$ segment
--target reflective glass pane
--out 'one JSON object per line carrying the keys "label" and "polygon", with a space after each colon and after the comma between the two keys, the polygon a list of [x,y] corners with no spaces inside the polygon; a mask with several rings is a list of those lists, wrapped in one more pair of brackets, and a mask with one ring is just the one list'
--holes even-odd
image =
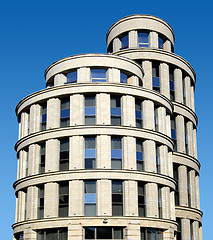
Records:
{"label": "reflective glass pane", "polygon": [[69,151],[69,139],[61,139],[60,142],[60,151]]}
{"label": "reflective glass pane", "polygon": [[160,49],[163,49],[163,39],[159,37],[158,38],[158,44]]}
{"label": "reflective glass pane", "polygon": [[111,116],[111,125],[118,126],[122,125],[121,124],[121,117],[113,116]]}
{"label": "reflective glass pane", "polygon": [[141,140],[137,140],[136,143],[136,151],[138,152],[142,152],[142,141]]}
{"label": "reflective glass pane", "polygon": [[61,110],[68,109],[70,108],[70,103],[69,99],[61,99]]}
{"label": "reflective glass pane", "polygon": [[66,127],[70,125],[70,119],[68,118],[61,118],[60,125],[60,127]]}
{"label": "reflective glass pane", "polygon": [[170,81],[170,90],[174,91],[174,81]]}
{"label": "reflective glass pane", "polygon": [[94,78],[106,78],[106,69],[91,69],[91,77]]}
{"label": "reflective glass pane", "polygon": [[85,116],[89,116],[97,114],[96,113],[96,107],[85,107]]}
{"label": "reflective glass pane", "polygon": [[46,122],[47,118],[47,114],[42,114],[42,122]]}
{"label": "reflective glass pane", "polygon": [[96,182],[94,181],[85,181],[85,193],[96,193]]}
{"label": "reflective glass pane", "polygon": [[95,159],[89,158],[87,159],[85,159],[85,169],[95,169],[96,168]]}
{"label": "reflective glass pane", "polygon": [[77,71],[75,71],[68,73],[67,76],[67,82],[77,82]]}
{"label": "reflective glass pane", "polygon": [[112,215],[115,216],[122,216],[123,214],[123,205],[121,205],[115,204],[117,205],[112,205]]}
{"label": "reflective glass pane", "polygon": [[85,230],[85,239],[95,239],[95,228],[93,227],[86,227]]}
{"label": "reflective glass pane", "polygon": [[111,162],[111,168],[114,169],[122,169],[122,159],[112,159]]}
{"label": "reflective glass pane", "polygon": [[96,194],[94,193],[85,193],[84,196],[84,203],[96,203]]}
{"label": "reflective glass pane", "polygon": [[114,234],[114,239],[123,239],[123,228],[115,227],[113,229],[113,234],[114,232],[113,236]]}
{"label": "reflective glass pane", "polygon": [[120,82],[123,83],[127,83],[128,76],[126,74],[122,73],[120,73]]}
{"label": "reflective glass pane", "polygon": [[125,36],[121,38],[121,47],[123,48],[127,48],[128,47],[129,41],[128,35],[125,35]]}
{"label": "reflective glass pane", "polygon": [[86,96],[85,99],[85,107],[95,107],[96,105],[96,103],[95,96]]}
{"label": "reflective glass pane", "polygon": [[96,117],[94,116],[85,116],[85,125],[95,125],[96,123]]}
{"label": "reflective glass pane", "polygon": [[95,149],[96,147],[96,138],[94,137],[85,137],[85,149]]}
{"label": "reflective glass pane", "polygon": [[148,43],[148,33],[144,32],[139,32],[138,35],[138,42],[141,43]]}
{"label": "reflective glass pane", "polygon": [[96,149],[85,149],[85,158],[96,158]]}
{"label": "reflective glass pane", "polygon": [[68,117],[69,119],[70,115],[70,109],[65,109],[61,110],[61,116],[59,117],[64,118]]}
{"label": "reflective glass pane", "polygon": [[112,149],[111,152],[111,158],[116,158],[114,159],[118,158],[116,159],[122,159],[122,150],[120,149]]}
{"label": "reflective glass pane", "polygon": [[152,78],[153,82],[153,86],[158,87],[160,87],[160,81],[159,77],[154,77]]}
{"label": "reflective glass pane", "polygon": [[139,160],[138,162],[137,160],[137,170],[139,171],[143,171],[144,169],[143,165],[143,161]]}
{"label": "reflective glass pane", "polygon": [[136,158],[137,160],[141,160],[142,162],[143,158],[143,153],[141,152],[136,152]]}
{"label": "reflective glass pane", "polygon": [[135,112],[136,114],[136,118],[138,119],[142,119],[142,115],[141,111],[137,111]]}
{"label": "reflective glass pane", "polygon": [[112,96],[110,101],[111,103],[111,107],[114,107],[117,108],[115,107],[120,108],[121,106],[121,101],[120,97],[116,97]]}
{"label": "reflective glass pane", "polygon": [[84,215],[87,216],[96,216],[96,204],[85,204],[84,207]]}
{"label": "reflective glass pane", "polygon": [[122,193],[123,191],[122,182],[118,181],[112,181],[112,193]]}
{"label": "reflective glass pane", "polygon": [[97,239],[113,239],[112,236],[112,228],[104,227],[98,227],[97,230]]}
{"label": "reflective glass pane", "polygon": [[121,116],[121,108],[117,108],[111,107],[111,116]]}
{"label": "reflective glass pane", "polygon": [[118,137],[111,137],[111,149],[122,149],[122,138]]}

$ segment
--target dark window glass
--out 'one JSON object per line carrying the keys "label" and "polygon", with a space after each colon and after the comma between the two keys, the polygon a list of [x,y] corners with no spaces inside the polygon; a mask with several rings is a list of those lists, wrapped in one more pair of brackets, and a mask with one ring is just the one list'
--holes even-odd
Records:
{"label": "dark window glass", "polygon": [[59,169],[60,171],[69,170],[69,140],[68,138],[66,139],[61,139],[60,142],[60,154]]}
{"label": "dark window glass", "polygon": [[106,82],[106,69],[91,69],[91,78],[92,82]]}
{"label": "dark window glass", "polygon": [[181,240],[182,239],[181,228],[181,219],[180,218],[176,218],[176,222],[178,223],[176,236],[176,240]]}
{"label": "dark window glass", "polygon": [[123,228],[119,227],[86,227],[84,228],[85,232],[85,239],[104,239],[123,239]]}
{"label": "dark window glass", "polygon": [[85,181],[84,184],[85,184],[84,203],[84,215],[87,216],[96,216],[96,181]]}
{"label": "dark window glass", "polygon": [[122,169],[122,138],[120,137],[111,137],[111,168],[114,169]]}
{"label": "dark window glass", "polygon": [[158,187],[158,206],[159,218],[162,218],[162,190],[161,192],[162,188],[163,187]]}
{"label": "dark window glass", "polygon": [[163,49],[164,40],[160,37],[158,37],[158,45],[159,49]]}
{"label": "dark window glass", "polygon": [[153,90],[160,92],[160,84],[159,69],[159,63],[157,62],[152,62],[152,78]]}
{"label": "dark window glass", "polygon": [[45,150],[46,152],[45,148],[46,150],[45,146],[45,142],[44,142],[40,144],[40,157],[39,170],[39,174],[44,173],[45,173]]}
{"label": "dark window glass", "polygon": [[95,227],[86,227],[85,230],[85,239],[95,239]]}
{"label": "dark window glass", "polygon": [[40,185],[39,187],[38,185],[38,219],[40,219],[44,217],[44,185]]}
{"label": "dark window glass", "polygon": [[188,206],[191,207],[191,196],[190,181],[190,169],[187,169],[187,185],[188,199]]}
{"label": "dark window glass", "polygon": [[146,32],[138,32],[138,46],[141,47],[149,47],[149,43],[148,36],[149,34]]}
{"label": "dark window glass", "polygon": [[121,38],[121,49],[125,49],[128,48],[129,44],[129,39],[128,34],[124,36]]}
{"label": "dark window glass", "polygon": [[170,89],[170,100],[173,101],[175,100],[175,96],[174,81],[174,68],[171,66],[169,66],[169,75]]}
{"label": "dark window glass", "polygon": [[65,127],[70,125],[70,102],[69,98],[65,99],[61,99],[61,109],[60,124],[61,127]]}
{"label": "dark window glass", "polygon": [[63,183],[59,183],[59,217],[64,217],[68,216],[68,212],[69,196],[69,182],[61,182]]}
{"label": "dark window glass", "polygon": [[123,216],[123,182],[117,181],[112,181],[112,215],[115,216]]}
{"label": "dark window glass", "polygon": [[155,131],[159,131],[158,126],[158,109],[156,106],[154,109],[154,117],[155,127]]}
{"label": "dark window glass", "polygon": [[67,82],[70,83],[76,83],[77,81],[77,70],[73,71],[67,74]]}
{"label": "dark window glass", "polygon": [[111,125],[121,125],[121,98],[116,96],[111,96],[111,101],[110,99],[111,103]]}
{"label": "dark window glass", "polygon": [[92,169],[96,168],[96,137],[85,137],[85,169]]}
{"label": "dark window glass", "polygon": [[24,236],[23,232],[18,233],[14,234],[15,239],[18,240],[23,240],[24,238]]}
{"label": "dark window glass", "polygon": [[42,104],[41,107],[41,130],[46,130],[46,126],[47,116],[47,103],[46,102]]}
{"label": "dark window glass", "polygon": [[140,182],[138,182],[138,212],[140,217],[145,217],[146,215],[146,206],[145,191],[145,187],[144,183]]}
{"label": "dark window glass", "polygon": [[121,72],[120,75],[120,82],[123,83],[127,83],[128,77],[127,75]]}
{"label": "dark window glass", "polygon": [[96,97],[94,96],[85,96],[85,114],[84,112],[85,116],[85,125],[95,125],[96,123]]}
{"label": "dark window glass", "polygon": [[171,137],[174,143],[174,151],[177,151],[177,144],[176,133],[176,129],[175,116],[172,116],[171,121]]}
{"label": "dark window glass", "polygon": [[143,153],[143,144],[142,140],[138,139],[136,141],[136,153],[137,169],[139,171],[143,171],[144,169]]}
{"label": "dark window glass", "polygon": [[37,240],[67,240],[68,238],[68,232],[67,228],[63,228],[57,229],[51,228],[53,229],[44,229],[37,231]]}
{"label": "dark window glass", "polygon": [[173,176],[177,183],[177,184],[175,188],[175,205],[178,206],[179,204],[179,190],[178,175],[178,165],[177,164],[173,164]]}
{"label": "dark window glass", "polygon": [[159,173],[160,173],[160,148],[157,144],[156,146],[156,172]]}
{"label": "dark window glass", "polygon": [[135,107],[136,123],[136,127],[141,128],[142,128],[143,121],[142,120],[142,103],[141,101],[136,99],[135,102]]}
{"label": "dark window glass", "polygon": [[163,240],[163,231],[159,229],[153,228],[141,228],[141,240]]}

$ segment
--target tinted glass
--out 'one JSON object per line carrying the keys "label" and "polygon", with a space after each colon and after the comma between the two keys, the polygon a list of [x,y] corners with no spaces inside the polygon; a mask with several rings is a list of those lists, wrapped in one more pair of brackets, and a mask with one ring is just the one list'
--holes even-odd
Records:
{"label": "tinted glass", "polygon": [[95,116],[85,116],[85,125],[95,125],[96,124],[96,120]]}
{"label": "tinted glass", "polygon": [[120,97],[111,97],[111,107],[121,107],[121,102]]}
{"label": "tinted glass", "polygon": [[97,230],[97,239],[113,239],[112,236],[112,228],[102,227],[98,227]]}
{"label": "tinted glass", "polygon": [[85,204],[84,207],[84,215],[87,216],[96,216],[96,204]]}
{"label": "tinted glass", "polygon": [[85,149],[95,149],[96,147],[96,138],[94,137],[85,137]]}
{"label": "tinted glass", "polygon": [[85,239],[95,239],[95,228],[93,227],[89,227],[85,228]]}
{"label": "tinted glass", "polygon": [[77,71],[75,71],[68,73],[67,76],[67,82],[77,82]]}
{"label": "tinted glass", "polygon": [[139,32],[138,35],[138,42],[141,43],[148,43],[148,33],[143,32]]}
{"label": "tinted glass", "polygon": [[111,149],[122,149],[122,138],[118,137],[111,137]]}
{"label": "tinted glass", "polygon": [[121,38],[121,47],[123,48],[127,48],[128,47],[129,41],[128,35],[125,35],[125,36]]}
{"label": "tinted glass", "polygon": [[112,184],[112,193],[122,193],[123,192],[122,183],[122,182],[117,181],[113,181]]}
{"label": "tinted glass", "polygon": [[120,82],[123,83],[127,83],[128,76],[126,74],[122,73],[120,73]]}
{"label": "tinted glass", "polygon": [[96,193],[96,182],[94,181],[85,181],[85,193]]}
{"label": "tinted glass", "polygon": [[85,107],[89,107],[96,106],[95,96],[86,96],[85,99]]}
{"label": "tinted glass", "polygon": [[70,108],[70,103],[69,99],[62,99],[61,102],[61,110],[68,109]]}

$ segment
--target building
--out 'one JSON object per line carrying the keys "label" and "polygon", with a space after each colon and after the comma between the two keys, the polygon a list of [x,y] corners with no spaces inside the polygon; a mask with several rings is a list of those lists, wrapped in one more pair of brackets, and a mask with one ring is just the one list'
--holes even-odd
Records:
{"label": "building", "polygon": [[197,159],[196,136],[197,117],[194,111],[194,90],[196,77],[193,69],[189,63],[181,57],[173,53],[174,45],[174,33],[169,24],[157,17],[146,15],[132,15],[121,19],[112,25],[107,34],[107,54],[85,54],[68,57],[55,62],[47,68],[45,75],[47,88],[34,93],[21,100],[18,104],[16,110],[19,123],[19,139],[16,145],[18,160],[18,169],[17,180],[14,184],[16,196],[16,217],[14,226],[14,239],[35,240],[125,239],[132,240],[202,240],[202,230],[199,194],[199,171],[200,165]]}

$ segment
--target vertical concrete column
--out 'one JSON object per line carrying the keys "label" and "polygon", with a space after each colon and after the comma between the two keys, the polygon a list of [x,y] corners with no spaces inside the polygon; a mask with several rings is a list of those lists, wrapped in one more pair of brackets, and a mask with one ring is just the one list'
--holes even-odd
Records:
{"label": "vertical concrete column", "polygon": [[70,163],[69,169],[83,169],[84,167],[84,140],[83,136],[72,136],[74,137],[70,137],[70,149],[69,153]]}
{"label": "vertical concrete column", "polygon": [[194,87],[192,84],[190,88],[191,92],[191,108],[194,112],[195,110],[195,106],[194,93]]}
{"label": "vertical concrete column", "polygon": [[191,80],[189,76],[187,76],[184,78],[185,90],[185,95],[186,107],[187,105],[190,109],[191,105],[191,89],[190,91],[191,84]]}
{"label": "vertical concrete column", "polygon": [[37,232],[32,229],[29,227],[27,228],[25,228],[24,231],[24,240],[36,240],[37,238]]}
{"label": "vertical concrete column", "polygon": [[128,84],[131,85],[135,86],[139,86],[139,78],[138,77],[133,75],[134,76],[129,77],[127,81]]}
{"label": "vertical concrete column", "polygon": [[122,117],[123,125],[126,126],[136,126],[135,121],[135,98],[133,96],[125,95],[123,96],[122,97],[122,113],[123,119]]}
{"label": "vertical concrete column", "polygon": [[168,176],[173,177],[173,153],[170,151],[168,151]]}
{"label": "vertical concrete column", "polygon": [[138,47],[138,38],[137,31],[133,30],[129,32],[129,48],[134,48]]}
{"label": "vertical concrete column", "polygon": [[31,175],[38,174],[39,165],[40,155],[40,146],[37,144],[33,144],[29,146],[29,151],[28,164],[25,160],[25,175],[26,173],[27,163],[28,165],[28,175]]}
{"label": "vertical concrete column", "polygon": [[136,138],[132,137],[123,137],[123,169],[134,170],[138,169],[137,168],[136,163]]}
{"label": "vertical concrete column", "polygon": [[166,117],[166,135],[170,137],[171,137],[171,118],[169,114],[167,114]]}
{"label": "vertical concrete column", "polygon": [[84,214],[84,182],[81,180],[71,180],[73,181],[69,181],[69,216],[83,216]]}
{"label": "vertical concrete column", "polygon": [[142,62],[142,67],[144,71],[143,83],[143,87],[145,88],[152,89],[152,62],[147,60],[143,61]]}
{"label": "vertical concrete column", "polygon": [[90,82],[91,81],[91,77],[90,68],[86,67],[82,67],[82,68],[77,69],[78,81],[80,83]]}
{"label": "vertical concrete column", "polygon": [[160,173],[166,175],[168,175],[168,168],[169,168],[168,164],[169,166],[168,161],[168,147],[164,145],[160,145],[162,146],[159,146],[159,156],[160,160],[159,158],[160,166]]}
{"label": "vertical concrete column", "polygon": [[68,224],[68,240],[79,240],[83,239],[83,232],[82,225],[78,223],[80,222],[76,220],[77,221],[73,220],[75,221],[72,220],[70,224]]}
{"label": "vertical concrete column", "polygon": [[120,70],[115,68],[108,68],[107,72],[107,76],[108,82],[120,83]]}
{"label": "vertical concrete column", "polygon": [[26,220],[25,219],[25,212],[26,198],[26,194],[25,192],[20,190],[19,192],[18,190],[18,215],[17,220],[18,222]]}
{"label": "vertical concrete column", "polygon": [[170,93],[169,76],[169,67],[167,63],[160,63],[160,68],[159,66],[160,74],[160,90],[162,94],[166,96],[166,97],[170,99]]}
{"label": "vertical concrete column", "polygon": [[140,234],[140,225],[137,221],[131,220],[129,220],[128,223],[128,225],[126,229],[125,237],[127,237],[124,239],[129,240],[139,240],[141,239]]}
{"label": "vertical concrete column", "polygon": [[196,128],[193,128],[193,148],[194,156],[197,160],[197,139],[196,134],[197,136],[197,132]]}
{"label": "vertical concrete column", "polygon": [[121,42],[119,38],[115,38],[114,40],[113,38],[113,52],[116,52],[120,50],[121,46]]}
{"label": "vertical concrete column", "polygon": [[59,187],[58,183],[52,182],[48,183],[46,183],[44,189],[44,218],[58,217],[59,199]]}
{"label": "vertical concrete column", "polygon": [[183,88],[182,73],[181,69],[177,68],[174,71],[174,83],[175,97],[175,101],[181,103],[183,103]]}
{"label": "vertical concrete column", "polygon": [[102,124],[109,125],[111,120],[110,117],[111,113],[110,112],[110,94],[102,93],[98,94],[96,94],[96,123],[98,124]]}
{"label": "vertical concrete column", "polygon": [[[28,186],[27,193],[27,199],[26,220],[30,220],[38,218],[37,217],[38,200],[38,188],[34,186],[30,186],[29,188]],[[31,200],[34,199],[34,201]]]}
{"label": "vertical concrete column", "polygon": [[81,94],[74,94],[70,96],[70,124],[71,126],[78,125],[83,125],[84,123],[84,96]]}
{"label": "vertical concrete column", "polygon": [[170,193],[170,208],[171,216],[171,220],[175,220],[174,221],[176,220],[175,209],[175,193],[176,192],[172,191]]}
{"label": "vertical concrete column", "polygon": [[40,155],[40,149],[41,149],[40,145],[36,144],[34,144],[34,152],[33,156],[34,162],[34,167],[33,172],[34,174],[38,174],[39,173],[39,169],[40,159],[41,158]]}
{"label": "vertical concrete column", "polygon": [[56,98],[52,98],[47,101],[47,122],[46,129],[56,128],[60,127],[60,99]]}
{"label": "vertical concrete column", "polygon": [[183,218],[185,219],[181,219],[181,228],[182,240],[191,240],[190,231],[189,232],[190,226],[190,220],[188,219]]}
{"label": "vertical concrete column", "polygon": [[202,230],[202,225],[200,225],[199,228],[199,240],[203,240],[203,238],[202,235],[203,237]]}
{"label": "vertical concrete column", "polygon": [[97,216],[111,216],[112,214],[112,185],[110,180],[97,180]]}
{"label": "vertical concrete column", "polygon": [[187,170],[186,166],[182,165],[178,167],[178,175],[179,183],[178,181],[179,189],[179,198],[180,206],[188,206],[188,199],[187,182]]}
{"label": "vertical concrete column", "polygon": [[158,33],[156,32],[150,32],[149,35],[149,39],[150,47],[153,48],[158,48]]}
{"label": "vertical concrete column", "polygon": [[30,125],[29,132],[32,133],[40,131],[40,127],[41,111],[41,106],[38,104],[33,104],[32,106],[31,104],[30,111]]}
{"label": "vertical concrete column", "polygon": [[181,115],[177,115],[175,120],[176,124],[176,131],[177,147],[177,151],[183,153],[185,152],[185,136],[184,121],[184,117]]}
{"label": "vertical concrete column", "polygon": [[28,165],[28,154],[30,153],[24,150],[21,150],[20,153],[20,178],[22,178],[26,177],[28,173],[27,173],[26,169],[27,171]]}
{"label": "vertical concrete column", "polygon": [[200,198],[199,183],[199,175],[197,175],[199,174],[195,175],[195,190],[196,204],[196,208],[199,209],[200,209]]}
{"label": "vertical concrete column", "polygon": [[64,74],[60,73],[58,75],[57,73],[54,77],[54,86],[58,86],[62,85],[67,82],[67,78]]}
{"label": "vertical concrete column", "polygon": [[20,138],[22,138],[28,135],[29,131],[29,114],[26,112],[22,112],[21,115],[21,131]]}
{"label": "vertical concrete column", "polygon": [[164,50],[169,51],[167,52],[171,52],[171,48],[172,49],[170,40],[166,40],[164,44]]}
{"label": "vertical concrete column", "polygon": [[45,172],[59,171],[59,161],[60,145],[60,141],[57,139],[51,139],[46,141],[46,145],[45,164]]}
{"label": "vertical concrete column", "polygon": [[163,239],[170,240],[174,240],[174,230],[171,226],[170,228],[164,231],[163,234]]}
{"label": "vertical concrete column", "polygon": [[18,135],[18,140],[20,140],[21,136],[21,121],[19,117],[18,120],[18,126],[19,124],[18,128],[19,126]]}
{"label": "vertical concrete column", "polygon": [[18,203],[18,198],[16,195],[16,204],[15,217],[15,223],[19,222],[18,221],[18,212],[19,208]]}
{"label": "vertical concrete column", "polygon": [[100,169],[110,169],[111,167],[111,153],[110,155],[111,147],[111,140],[110,136],[106,135],[101,135],[97,136],[97,142],[96,159],[96,168]]}
{"label": "vertical concrete column", "polygon": [[145,140],[143,146],[144,153],[144,157],[143,157],[144,159],[145,171],[152,172],[156,172],[156,146],[154,141],[150,140]]}
{"label": "vertical concrete column", "polygon": [[147,129],[154,130],[155,130],[154,113],[154,103],[152,101],[148,100],[144,100],[142,104],[143,114],[143,127]]}
{"label": "vertical concrete column", "polygon": [[170,188],[168,187],[163,187],[161,188],[162,202],[162,217],[166,219],[170,219],[171,218],[170,203],[171,205],[170,200]]}
{"label": "vertical concrete column", "polygon": [[158,217],[158,187],[156,183],[147,183],[145,188],[146,194],[146,207],[147,217]]}
{"label": "vertical concrete column", "polygon": [[192,208],[196,208],[196,194],[195,179],[195,170],[191,170],[189,173],[190,185],[189,190],[190,188],[190,194],[191,206]]}
{"label": "vertical concrete column", "polygon": [[162,133],[166,134],[166,111],[165,107],[158,107],[157,112],[158,110],[158,131]]}
{"label": "vertical concrete column", "polygon": [[192,225],[193,233],[193,240],[196,239],[194,240],[199,240],[199,225],[198,221],[193,221]]}
{"label": "vertical concrete column", "polygon": [[17,160],[17,180],[20,179],[20,158],[18,155]]}
{"label": "vertical concrete column", "polygon": [[194,155],[193,150],[194,146],[193,141],[193,123],[190,121],[189,120],[186,124],[187,131],[186,129],[187,136],[185,137],[187,137],[188,147],[188,154],[193,157]]}

